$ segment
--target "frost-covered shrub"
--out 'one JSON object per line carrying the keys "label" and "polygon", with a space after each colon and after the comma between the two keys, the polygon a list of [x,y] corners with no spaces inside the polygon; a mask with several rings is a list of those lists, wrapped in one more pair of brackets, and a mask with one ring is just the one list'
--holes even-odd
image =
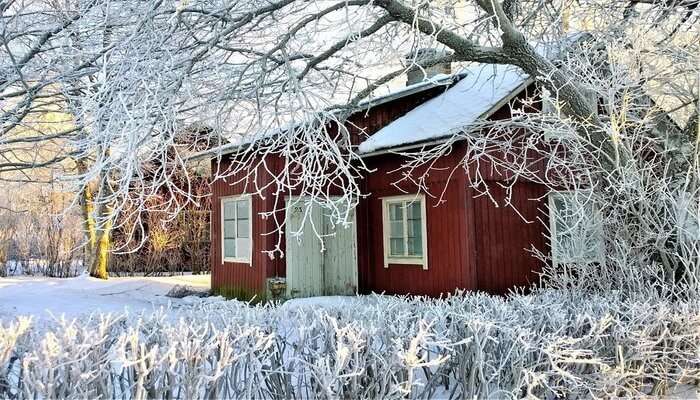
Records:
{"label": "frost-covered shrub", "polygon": [[626,297],[585,297],[551,290],[502,298],[479,294],[460,294],[441,299],[371,296],[333,306],[249,306],[243,303],[203,301],[189,308],[136,316],[101,315],[74,321],[60,320],[38,327],[23,319],[0,326],[0,397],[17,398],[230,398],[517,398],[592,397],[631,396],[668,391],[678,384],[696,384],[700,376],[700,305],[649,298],[633,300]]}

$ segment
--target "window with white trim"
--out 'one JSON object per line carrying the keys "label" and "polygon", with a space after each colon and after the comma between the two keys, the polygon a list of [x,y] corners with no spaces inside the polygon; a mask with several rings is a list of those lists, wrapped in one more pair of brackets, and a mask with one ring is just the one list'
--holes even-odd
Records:
{"label": "window with white trim", "polygon": [[406,196],[387,197],[382,199],[383,219],[384,252],[385,260],[384,266],[387,267],[391,264],[403,264],[422,265],[423,269],[427,269],[427,250],[425,200],[423,195]]}
{"label": "window with white trim", "polygon": [[223,260],[228,261],[243,262],[250,263],[252,245],[251,206],[250,197],[246,196],[224,198],[221,200],[222,218],[222,246]]}
{"label": "window with white trim", "polygon": [[700,241],[700,219],[697,213],[697,204],[693,199],[693,195],[689,192],[683,190],[677,198],[675,210],[675,216],[676,222],[679,228],[679,232],[681,240],[687,240],[692,242],[696,242]]}
{"label": "window with white trim", "polygon": [[552,242],[552,255],[554,264],[604,262],[604,253],[600,219],[593,202],[588,193],[582,192],[556,192],[549,195],[550,227]]}

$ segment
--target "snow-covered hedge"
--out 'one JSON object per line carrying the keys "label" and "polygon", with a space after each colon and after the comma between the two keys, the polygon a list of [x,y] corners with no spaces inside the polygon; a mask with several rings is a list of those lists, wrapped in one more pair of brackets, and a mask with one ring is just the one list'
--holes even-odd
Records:
{"label": "snow-covered hedge", "polygon": [[661,393],[677,384],[694,385],[700,377],[700,304],[644,299],[631,301],[612,296],[595,298],[545,290],[534,295],[501,298],[478,294],[464,294],[442,299],[363,297],[341,305],[317,306],[288,305],[251,307],[239,302],[202,302],[190,308],[139,316],[99,315],[75,321],[58,321],[36,327],[30,320],[21,318],[0,326],[0,398],[262,398],[520,398],[529,396],[541,398],[637,395],[641,393]]}

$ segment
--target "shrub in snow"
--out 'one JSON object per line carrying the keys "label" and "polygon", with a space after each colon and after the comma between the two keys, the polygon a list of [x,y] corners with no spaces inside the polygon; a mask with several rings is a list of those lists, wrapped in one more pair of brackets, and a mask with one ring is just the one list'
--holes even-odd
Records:
{"label": "shrub in snow", "polygon": [[174,285],[166,294],[167,297],[178,298],[182,298],[190,296],[205,297],[209,295],[209,292],[195,289],[191,286],[185,285]]}
{"label": "shrub in snow", "polygon": [[679,384],[695,384],[700,377],[700,303],[669,302],[653,298],[627,299],[613,295],[602,297],[585,297],[558,291],[541,291],[535,294],[501,298],[478,294],[460,294],[443,299],[363,297],[339,306],[250,306],[237,302],[201,302],[179,312],[134,316],[101,315],[74,321],[59,320],[42,327],[31,326],[26,318],[0,327],[0,397],[13,398],[197,398],[508,398],[605,397],[663,393]]}
{"label": "shrub in snow", "polygon": [[23,275],[36,276],[43,276],[61,278],[67,278],[79,276],[84,270],[81,260],[74,259],[72,260],[58,260],[53,262],[46,259],[30,259],[21,261],[15,260],[10,260],[3,264],[0,262],[0,276],[19,276]]}

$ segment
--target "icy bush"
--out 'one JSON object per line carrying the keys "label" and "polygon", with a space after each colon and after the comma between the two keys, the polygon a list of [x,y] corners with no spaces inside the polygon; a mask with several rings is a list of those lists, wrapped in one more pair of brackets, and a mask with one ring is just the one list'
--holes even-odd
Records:
{"label": "icy bush", "polygon": [[205,297],[209,295],[209,292],[200,290],[188,285],[174,285],[166,294],[167,297],[178,298],[182,298],[190,296]]}
{"label": "icy bush", "polygon": [[5,265],[5,275],[1,275],[4,271],[0,270],[0,276],[20,276],[24,275],[31,276],[41,276],[63,278],[78,277],[84,270],[82,260],[74,259],[55,260],[53,261],[46,259],[31,259],[27,260],[10,260]]}
{"label": "icy bush", "polygon": [[585,297],[554,291],[541,291],[535,294],[503,298],[477,294],[460,294],[442,299],[373,296],[359,298],[339,306],[250,306],[237,302],[202,302],[180,311],[167,310],[146,316],[100,315],[75,321],[57,320],[39,328],[23,318],[0,326],[0,397],[5,398],[247,398],[559,398],[630,396],[668,391],[678,384],[696,384],[700,376],[700,304],[664,301],[650,298],[634,300],[615,296]]}

